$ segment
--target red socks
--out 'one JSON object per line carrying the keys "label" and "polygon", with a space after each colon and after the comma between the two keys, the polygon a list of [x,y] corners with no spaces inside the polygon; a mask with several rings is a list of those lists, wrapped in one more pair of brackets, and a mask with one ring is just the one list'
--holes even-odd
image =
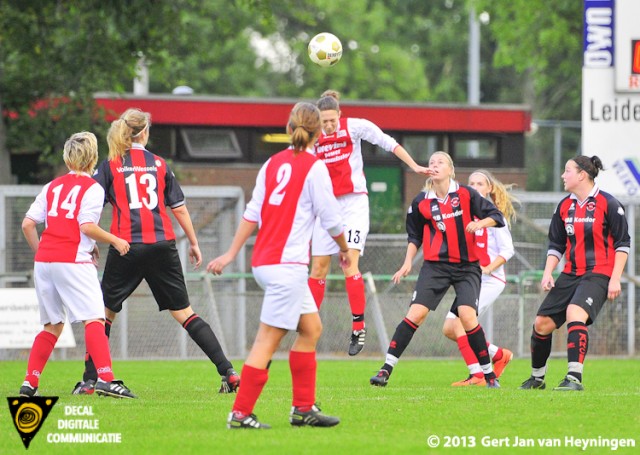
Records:
{"label": "red socks", "polygon": [[114,376],[112,370],[112,364],[109,347],[108,339],[105,333],[105,327],[99,321],[94,321],[85,325],[85,337],[86,349],[93,361],[98,374],[98,378],[106,382],[110,382],[114,380]]}
{"label": "red socks", "polygon": [[241,375],[242,381],[232,408],[233,411],[246,415],[252,414],[256,403],[268,379],[268,370],[255,368],[244,363]]}
{"label": "red socks", "polygon": [[[479,364],[475,354],[469,344],[468,339],[466,335],[465,335],[457,338],[457,342],[459,350],[467,366],[470,366],[474,364]],[[483,373],[477,373],[473,375],[480,377],[484,377]]]}
{"label": "red socks", "polygon": [[27,371],[25,378],[33,388],[38,387],[39,383],[39,378],[54,348],[57,341],[57,337],[51,333],[43,330],[36,336],[29,357]]}
{"label": "red socks", "polygon": [[353,319],[352,330],[357,331],[361,330],[365,327],[364,319],[364,315],[366,303],[365,294],[365,288],[361,273],[358,273],[350,277],[346,277],[345,280],[346,289]]}
{"label": "red socks", "polygon": [[317,361],[315,352],[308,352],[290,351],[289,356],[289,360],[292,379],[293,397],[292,406],[298,407],[303,412],[307,412],[315,402]]}
{"label": "red socks", "polygon": [[319,310],[322,303],[324,297],[326,285],[326,279],[317,279],[309,277],[308,284],[317,307]]}

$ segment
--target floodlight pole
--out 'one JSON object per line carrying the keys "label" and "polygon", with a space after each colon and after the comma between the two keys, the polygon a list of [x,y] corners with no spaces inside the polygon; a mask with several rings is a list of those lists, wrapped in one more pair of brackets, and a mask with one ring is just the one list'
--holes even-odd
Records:
{"label": "floodlight pole", "polygon": [[470,7],[469,16],[469,37],[468,60],[468,103],[472,105],[478,105],[480,101],[480,24],[477,17],[475,8],[472,3]]}

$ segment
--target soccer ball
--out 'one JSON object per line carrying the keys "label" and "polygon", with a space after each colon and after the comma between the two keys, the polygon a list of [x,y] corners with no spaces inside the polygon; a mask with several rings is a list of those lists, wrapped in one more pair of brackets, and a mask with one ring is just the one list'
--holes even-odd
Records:
{"label": "soccer ball", "polygon": [[329,67],[335,65],[340,61],[342,54],[342,45],[339,39],[333,34],[324,32],[318,34],[311,39],[308,46],[308,54],[311,61],[320,66],[325,67]]}

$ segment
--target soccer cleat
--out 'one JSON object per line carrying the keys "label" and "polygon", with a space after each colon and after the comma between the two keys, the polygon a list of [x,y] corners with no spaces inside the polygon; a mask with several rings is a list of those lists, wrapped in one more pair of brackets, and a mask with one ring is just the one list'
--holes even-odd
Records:
{"label": "soccer cleat", "polygon": [[489,388],[500,388],[500,386],[499,382],[497,378],[488,378],[490,379],[486,379],[486,387]]}
{"label": "soccer cleat", "polygon": [[340,419],[338,417],[328,416],[322,413],[320,409],[314,404],[309,411],[305,412],[300,411],[297,407],[292,407],[289,420],[291,425],[296,426],[330,427],[334,426],[340,423]]}
{"label": "soccer cleat", "polygon": [[227,371],[225,376],[222,376],[221,385],[219,393],[231,393],[236,392],[240,384],[240,376],[233,368],[229,368]]}
{"label": "soccer cleat", "polygon": [[380,369],[377,374],[377,375],[370,378],[370,384],[374,386],[382,387],[386,386],[389,380],[390,373],[386,370],[384,369]]}
{"label": "soccer cleat", "polygon": [[532,376],[523,382],[519,388],[520,389],[538,389],[543,390],[547,387],[546,386],[544,379],[540,379],[533,376]]}
{"label": "soccer cleat", "polygon": [[236,411],[232,411],[229,415],[227,421],[227,429],[269,429],[272,427],[267,424],[259,422],[255,414],[245,415],[241,413]]}
{"label": "soccer cleat", "polygon": [[484,387],[487,383],[484,377],[478,377],[473,375],[469,375],[469,377],[464,380],[452,383],[451,386],[455,387],[470,386],[479,386]]}
{"label": "soccer cleat", "polygon": [[501,359],[494,362],[493,365],[493,370],[497,379],[501,376],[504,370],[508,363],[512,360],[513,356],[513,352],[507,349],[503,348],[503,355]]}
{"label": "soccer cleat", "polygon": [[351,335],[348,353],[351,356],[355,356],[361,352],[365,344],[366,328],[364,328],[358,331],[353,331]]}
{"label": "soccer cleat", "polygon": [[107,396],[117,398],[129,398],[127,399],[137,398],[124,384],[122,380],[114,380],[110,382],[106,382],[99,379],[95,385],[95,393],[101,396]]}
{"label": "soccer cleat", "polygon": [[81,381],[76,384],[72,392],[73,395],[84,395],[82,394],[90,395],[94,393],[96,381],[92,380],[91,378],[86,381]]}
{"label": "soccer cleat", "polygon": [[24,381],[19,391],[19,396],[24,397],[29,397],[40,396],[38,392],[38,387],[32,387],[30,383],[28,381]]}
{"label": "soccer cleat", "polygon": [[583,391],[584,388],[580,381],[573,377],[574,376],[567,375],[559,385],[552,390],[557,391]]}

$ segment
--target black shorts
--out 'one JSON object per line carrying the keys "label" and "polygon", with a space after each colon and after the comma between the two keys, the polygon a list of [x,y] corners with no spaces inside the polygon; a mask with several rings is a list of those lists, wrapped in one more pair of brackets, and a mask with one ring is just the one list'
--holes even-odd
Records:
{"label": "black shorts", "polygon": [[153,244],[131,243],[129,252],[125,256],[121,256],[115,248],[110,247],[108,253],[101,285],[105,306],[112,311],[117,313],[121,311],[123,302],[134,292],[144,278],[147,282],[158,305],[160,311],[165,310],[177,311],[186,308],[190,305],[182,268],[175,240],[158,242]]}
{"label": "black shorts", "polygon": [[481,281],[481,270],[478,263],[453,263],[429,261],[425,261],[420,271],[411,304],[420,304],[432,311],[436,309],[449,288],[453,285],[456,297],[450,311],[457,315],[459,305],[470,306],[477,310]]}
{"label": "black shorts", "polygon": [[589,316],[587,321],[587,325],[591,325],[595,320],[598,314],[606,301],[608,293],[609,276],[589,272],[581,276],[574,276],[563,273],[560,274],[553,287],[543,301],[538,310],[537,314],[543,316],[547,316],[552,318],[557,328],[561,327],[566,321],[566,311],[569,304],[573,304],[579,306],[587,312]]}

